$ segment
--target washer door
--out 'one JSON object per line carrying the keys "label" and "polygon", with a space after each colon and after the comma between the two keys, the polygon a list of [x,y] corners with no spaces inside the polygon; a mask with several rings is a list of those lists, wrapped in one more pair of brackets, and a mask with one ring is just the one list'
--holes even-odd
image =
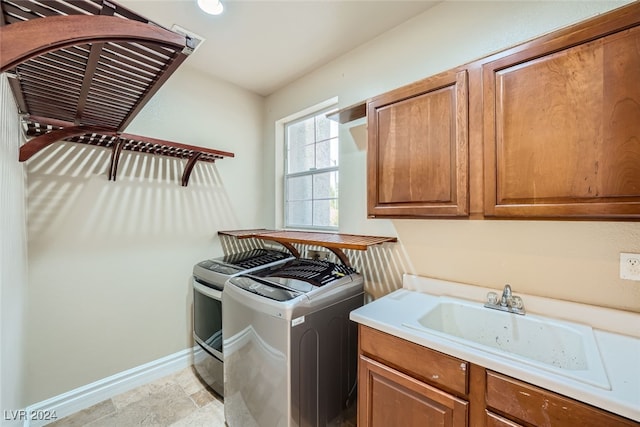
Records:
{"label": "washer door", "polygon": [[194,304],[193,308],[194,320],[194,337],[197,342],[210,353],[221,360],[223,360],[222,325],[222,291],[204,285],[193,280],[194,296]]}

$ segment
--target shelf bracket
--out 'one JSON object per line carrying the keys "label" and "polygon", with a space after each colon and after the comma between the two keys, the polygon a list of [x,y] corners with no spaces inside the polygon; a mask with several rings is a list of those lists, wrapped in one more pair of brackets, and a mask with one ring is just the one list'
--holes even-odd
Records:
{"label": "shelf bracket", "polygon": [[185,187],[188,185],[188,182],[193,169],[197,161],[202,154],[201,152],[194,152],[190,158],[185,166],[182,177],[182,186]]}
{"label": "shelf bracket", "polygon": [[90,133],[99,133],[112,132],[113,129],[95,126],[87,126],[81,125],[79,126],[72,126],[61,129],[53,130],[47,133],[33,138],[21,146],[19,152],[19,161],[23,162],[30,159],[34,155],[51,144],[69,137],[84,135]]}
{"label": "shelf bracket", "polygon": [[297,258],[300,258],[301,255],[299,251],[292,244],[278,240],[272,240],[275,241],[282,245],[284,247],[291,252],[292,255]]}
{"label": "shelf bracket", "polygon": [[[269,240],[277,242],[283,246],[291,252],[296,258],[300,258],[301,256],[300,252],[289,242],[285,239],[280,238],[276,237],[272,237],[268,234],[260,234],[257,238],[265,240]],[[319,245],[332,252],[340,261],[343,265],[347,266],[351,265],[349,260],[345,253],[339,248],[333,247],[325,246],[318,242],[300,242],[304,244]]]}
{"label": "shelf bracket", "polygon": [[339,248],[327,247],[327,249],[333,253],[342,263],[343,265],[347,266],[351,266],[349,259],[345,253],[340,249]]}
{"label": "shelf bracket", "polygon": [[111,160],[110,164],[108,180],[116,181],[117,168],[123,148],[124,144],[124,140],[119,137],[116,142],[112,147]]}

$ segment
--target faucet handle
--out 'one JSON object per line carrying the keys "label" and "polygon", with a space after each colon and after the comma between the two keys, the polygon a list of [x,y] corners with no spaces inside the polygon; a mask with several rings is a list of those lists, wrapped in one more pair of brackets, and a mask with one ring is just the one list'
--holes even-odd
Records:
{"label": "faucet handle", "polygon": [[483,305],[485,307],[522,315],[526,314],[523,301],[521,297],[513,294],[510,285],[506,283],[501,295],[496,292],[487,292],[487,302]]}
{"label": "faucet handle", "polygon": [[487,295],[487,301],[489,304],[496,305],[498,302],[498,294],[495,292],[488,292]]}
{"label": "faucet handle", "polygon": [[518,296],[512,296],[511,301],[511,306],[516,309],[520,309],[519,310],[524,308],[524,304],[522,298]]}

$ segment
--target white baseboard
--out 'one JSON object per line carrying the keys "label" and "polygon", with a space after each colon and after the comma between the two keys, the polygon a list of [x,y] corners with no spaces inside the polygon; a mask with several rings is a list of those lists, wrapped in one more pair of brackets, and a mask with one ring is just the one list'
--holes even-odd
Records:
{"label": "white baseboard", "polygon": [[23,427],[37,427],[42,426],[54,420],[31,420],[28,418],[40,418],[55,413],[57,420],[137,387],[143,385],[184,369],[192,365],[194,352],[199,351],[199,346],[195,346],[111,376],[48,399],[44,401],[36,403],[25,408]]}

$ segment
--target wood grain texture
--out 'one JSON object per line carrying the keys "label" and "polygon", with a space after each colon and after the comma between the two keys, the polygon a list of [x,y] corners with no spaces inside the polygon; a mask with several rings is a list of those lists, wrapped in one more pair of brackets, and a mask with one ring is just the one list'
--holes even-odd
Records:
{"label": "wood grain texture", "polygon": [[[200,153],[198,161],[210,162],[227,157],[235,157],[234,153],[160,139],[125,133],[116,132],[117,129],[100,126],[76,126],[70,122],[30,115],[23,118],[27,127],[27,135],[34,138],[24,145],[25,156],[30,155],[23,160],[26,160],[38,151],[44,148],[49,144],[58,140],[65,140],[69,142],[83,143],[91,145],[104,146],[109,148],[115,144],[118,139],[125,142],[123,149],[127,150],[187,159],[191,158],[194,152]],[[36,142],[42,137],[42,142]]]}
{"label": "wood grain texture", "polygon": [[369,236],[340,233],[308,232],[300,231],[275,231],[254,235],[253,237],[270,240],[323,246],[327,248],[362,250],[366,250],[370,246],[381,244],[387,242],[396,242],[398,238],[392,237]]}
{"label": "wood grain texture", "polygon": [[431,200],[448,204],[452,201],[451,184],[451,162],[450,137],[454,125],[453,120],[454,115],[452,110],[454,101],[453,86],[445,88],[388,106],[377,110],[379,145],[378,152],[379,163],[377,180],[379,184],[378,195],[378,203],[384,204],[395,203],[404,203],[422,200]]}
{"label": "wood grain texture", "polygon": [[337,121],[341,124],[344,124],[353,121],[366,117],[366,103],[365,101],[343,108],[335,112],[329,113],[325,116],[331,120]]}
{"label": "wood grain texture", "polygon": [[485,214],[489,216],[526,217],[640,218],[640,84],[640,5],[636,4],[629,7],[624,14],[620,12],[606,15],[588,25],[581,25],[573,31],[566,30],[554,38],[528,44],[527,48],[494,58],[483,65],[484,100]]}
{"label": "wood grain texture", "polygon": [[486,413],[485,412],[486,407],[485,402],[486,376],[486,369],[483,367],[475,364],[469,363],[469,392],[467,396],[470,405],[469,416],[469,426],[482,426],[485,422]]}
{"label": "wood grain texture", "polygon": [[[640,219],[640,84],[640,1],[623,7],[456,68],[402,87],[371,99],[367,104],[368,134],[367,173],[367,216],[396,218],[429,217],[595,219]],[[450,146],[459,149],[446,152],[444,139],[453,128],[457,137],[451,137]],[[463,70],[465,74],[464,86],[451,76]],[[453,103],[456,107],[456,120],[452,120]]]}
{"label": "wood grain texture", "polygon": [[[614,427],[639,427],[640,423],[567,397],[489,370],[482,366],[472,364],[363,325],[359,325],[359,356],[358,415],[359,425],[420,425],[414,422],[428,422],[421,425],[451,425],[450,413],[441,406],[434,404],[434,400],[447,407],[443,402],[434,398],[430,386],[435,387],[452,401],[462,401],[468,425],[475,427]],[[461,362],[464,366],[465,376],[461,377],[454,367]],[[396,415],[404,424],[396,424],[392,422]],[[406,411],[418,412],[410,415],[396,413]]]}
{"label": "wood grain texture", "polygon": [[489,411],[486,411],[486,418],[485,423],[486,427],[522,427],[522,425],[502,417]]}
{"label": "wood grain texture", "polygon": [[149,100],[193,50],[193,44],[190,38],[164,28],[115,3],[86,0],[47,0],[46,5],[30,2],[23,7],[12,2],[4,1],[0,4],[5,25],[0,28],[0,67],[16,75],[20,83],[12,87],[21,106],[21,113],[70,122],[75,125],[103,126],[123,131]]}
{"label": "wood grain texture", "polygon": [[491,371],[487,371],[486,396],[487,407],[510,418],[539,427],[616,427],[633,426],[638,427],[639,423],[626,419],[543,389]]}
{"label": "wood grain texture", "polygon": [[380,361],[393,368],[407,374],[424,382],[437,386],[460,396],[466,396],[468,392],[468,362],[452,357],[365,326],[360,325],[359,332],[361,354],[373,359]]}
{"label": "wood grain texture", "polygon": [[110,2],[76,1],[72,5],[68,2],[51,0],[45,5],[30,3],[27,8],[4,1],[1,6],[3,24],[0,28],[0,71],[12,70],[17,75],[12,86],[23,113],[32,117],[25,119],[28,135],[34,137],[20,149],[20,161],[24,161],[50,144],[59,140],[113,148],[109,173],[109,180],[115,180],[120,153],[124,150],[188,159],[181,185],[186,186],[196,161],[213,162],[224,157],[235,157],[232,153],[120,133],[193,50],[190,38],[154,24],[125,8]]}
{"label": "wood grain texture", "polygon": [[370,236],[335,233],[313,232],[278,230],[254,229],[256,230],[245,230],[219,231],[218,234],[232,236],[240,239],[249,238],[255,238],[265,240],[276,241],[288,249],[295,257],[300,258],[300,253],[293,245],[293,243],[322,246],[331,251],[344,265],[349,266],[351,265],[349,258],[343,251],[343,249],[359,250],[367,250],[370,246],[397,241],[397,237],[390,237]]}
{"label": "wood grain texture", "polygon": [[359,416],[358,425],[364,427],[387,427],[392,426],[415,427],[467,427],[468,402],[462,400],[369,358],[361,356],[359,362],[359,377],[361,381],[360,386],[364,389],[361,395],[364,399],[359,401]]}
{"label": "wood grain texture", "polygon": [[484,183],[483,179],[484,169],[483,146],[483,132],[482,77],[482,68],[480,64],[476,62],[467,67],[469,79],[469,122],[468,126],[469,150],[469,215],[470,219],[483,218],[484,212],[484,202],[483,193]]}
{"label": "wood grain texture", "polygon": [[85,43],[125,41],[142,41],[162,44],[181,49],[186,45],[185,37],[154,25],[110,16],[97,16],[74,15],[70,16],[51,16],[44,19],[38,19],[20,22],[0,27],[0,39],[2,39],[2,55],[0,55],[0,71],[5,71],[33,57],[65,47]]}
{"label": "wood grain texture", "polygon": [[54,130],[31,139],[21,146],[19,152],[19,161],[23,162],[30,159],[34,155],[51,144],[69,137],[83,135],[89,133],[115,131],[113,129],[91,126],[71,126],[66,128]]}
{"label": "wood grain texture", "polygon": [[468,215],[468,78],[466,70],[453,70],[398,89],[375,98],[368,103],[368,151],[367,155],[368,215],[374,217],[464,216]]}

